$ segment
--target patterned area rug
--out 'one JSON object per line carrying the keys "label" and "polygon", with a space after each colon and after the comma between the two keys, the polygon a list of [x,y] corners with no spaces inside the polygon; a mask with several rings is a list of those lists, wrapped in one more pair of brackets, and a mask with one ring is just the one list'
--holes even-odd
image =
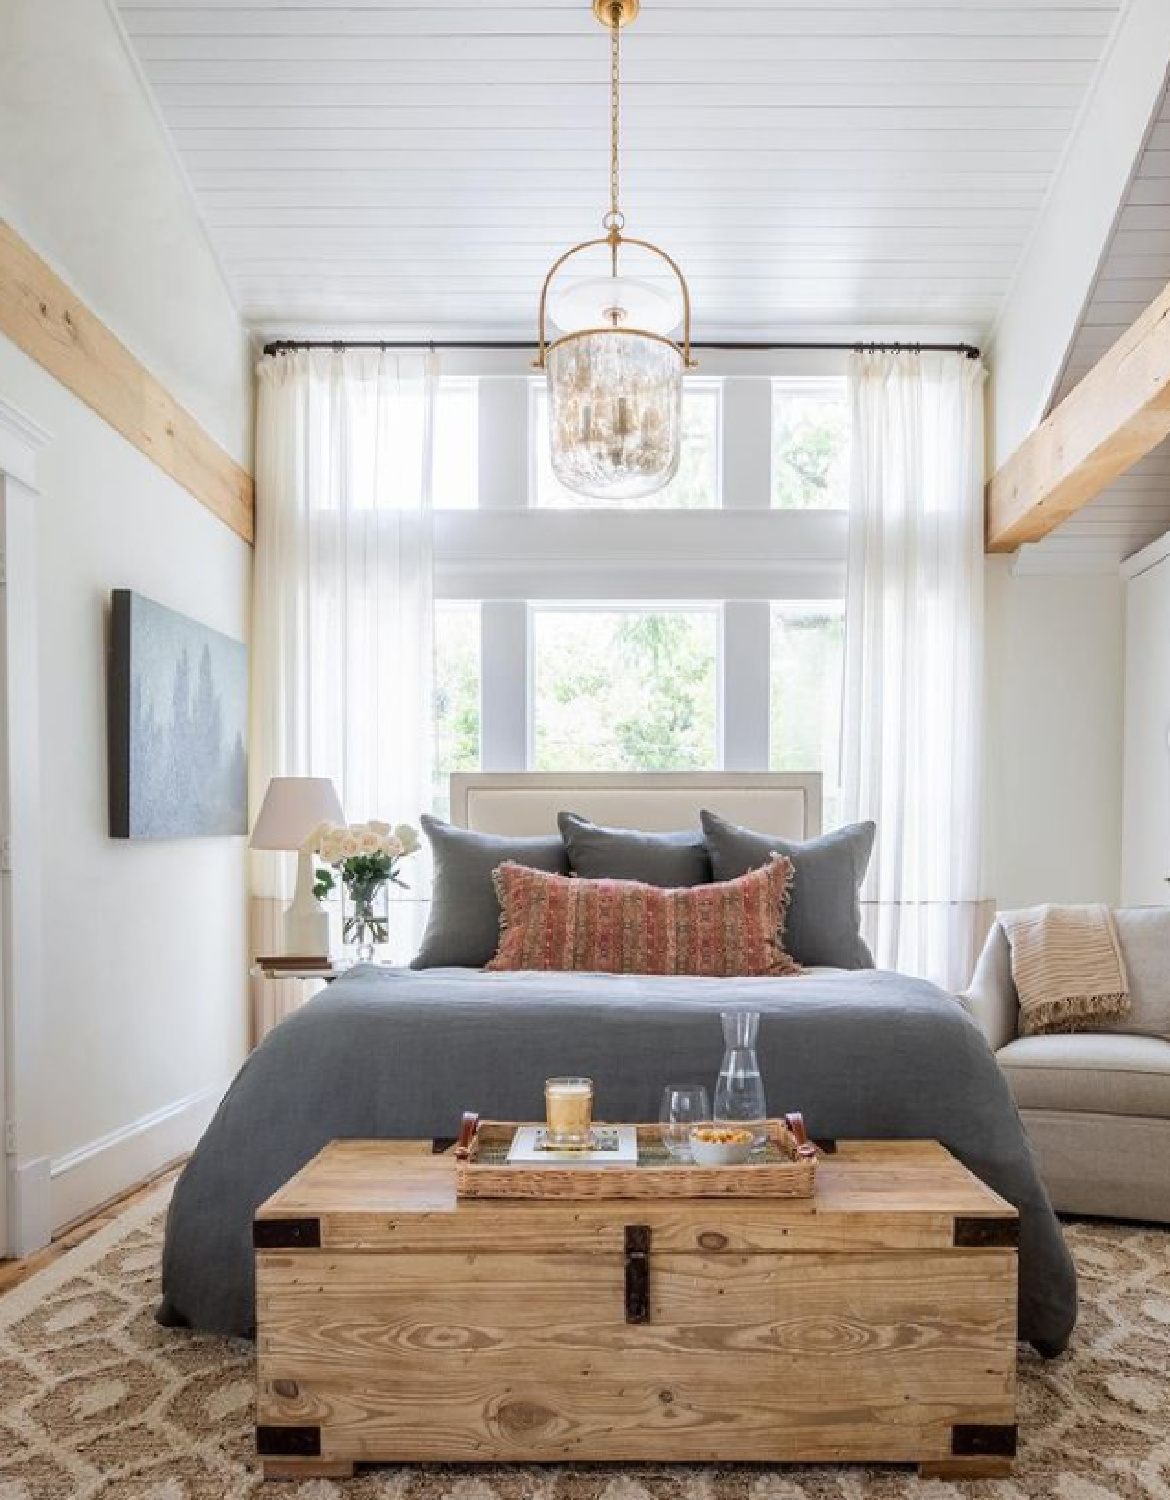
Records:
{"label": "patterned area rug", "polygon": [[1022,1354],[1020,1405],[1022,1448],[1012,1480],[978,1484],[923,1481],[902,1469],[689,1466],[390,1468],[361,1472],[351,1481],[260,1482],[252,1453],[252,1350],[248,1344],[161,1329],[153,1320],[166,1188],[0,1300],[0,1500],[441,1500],[881,1500],[944,1500],[965,1495],[1000,1500],[1170,1500],[1170,1232],[1078,1222],[1068,1230],[1081,1277],[1082,1313],[1072,1351],[1053,1363]]}

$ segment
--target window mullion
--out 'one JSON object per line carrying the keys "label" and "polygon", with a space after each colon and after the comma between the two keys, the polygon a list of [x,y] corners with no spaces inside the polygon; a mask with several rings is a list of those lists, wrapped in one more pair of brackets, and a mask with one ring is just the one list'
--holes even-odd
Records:
{"label": "window mullion", "polygon": [[734,377],[724,381],[722,403],[721,460],[722,470],[721,495],[723,509],[769,509],[771,501],[771,381],[758,377]]}
{"label": "window mullion", "polygon": [[722,765],[724,769],[736,771],[765,771],[769,765],[770,709],[770,607],[767,602],[731,600],[725,603],[723,610],[721,682]]}
{"label": "window mullion", "polygon": [[524,507],[528,504],[529,470],[529,379],[525,377],[482,378],[478,383],[479,479],[480,506],[484,509]]}
{"label": "window mullion", "polygon": [[485,771],[522,771],[527,769],[531,739],[529,608],[523,601],[485,601],[481,607],[481,765]]}

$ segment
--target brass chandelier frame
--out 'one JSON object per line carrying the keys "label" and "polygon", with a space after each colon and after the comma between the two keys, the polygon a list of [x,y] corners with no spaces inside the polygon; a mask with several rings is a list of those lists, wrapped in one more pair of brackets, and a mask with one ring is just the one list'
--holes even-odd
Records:
{"label": "brass chandelier frame", "polygon": [[[684,371],[696,369],[698,362],[692,358],[691,327],[691,302],[688,284],[680,267],[668,253],[652,242],[624,235],[625,218],[619,206],[620,168],[620,30],[637,16],[640,0],[592,0],[594,13],[611,33],[611,118],[610,207],[603,219],[604,235],[578,243],[558,257],[547,273],[540,295],[538,322],[538,351],[532,367],[545,370],[548,353],[572,341],[601,334],[626,334],[659,342],[677,350],[682,357]],[[683,313],[681,343],[665,335],[635,327],[625,327],[616,318],[611,324],[577,330],[560,336],[550,343],[547,336],[547,311],[549,292],[555,277],[569,260],[581,253],[601,246],[609,246],[612,276],[617,277],[620,250],[624,246],[637,247],[658,257],[667,264],[677,281],[681,292]]]}

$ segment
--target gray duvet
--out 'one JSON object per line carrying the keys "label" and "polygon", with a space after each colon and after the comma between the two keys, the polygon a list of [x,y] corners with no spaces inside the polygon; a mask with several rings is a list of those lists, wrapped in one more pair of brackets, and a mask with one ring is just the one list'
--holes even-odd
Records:
{"label": "gray duvet", "polygon": [[759,1052],[772,1113],[801,1109],[815,1138],[937,1138],[1021,1214],[1019,1333],[1047,1355],[1064,1349],[1077,1316],[1075,1274],[1005,1081],[981,1033],[955,1000],[929,984],[881,971],[825,971],[796,978],[742,980],[433,970],[420,972],[361,967],[344,976],[278,1027],[245,1063],[176,1186],[167,1224],[160,1322],[232,1334],[249,1335],[254,1327],[251,1226],[254,1209],[331,1139],[454,1137],[463,1109],[506,1120],[541,1117],[545,1077],[578,1072],[596,1079],[598,1116],[607,1119],[653,1120],[666,1081],[713,1081],[723,1052],[718,1010],[733,1005],[762,1011]]}

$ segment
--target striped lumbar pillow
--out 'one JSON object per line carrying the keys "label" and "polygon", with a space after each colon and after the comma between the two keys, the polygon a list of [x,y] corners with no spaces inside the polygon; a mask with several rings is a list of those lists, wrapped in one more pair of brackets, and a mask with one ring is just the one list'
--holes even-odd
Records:
{"label": "striped lumbar pillow", "polygon": [[788,857],[776,856],[766,866],[729,881],[684,888],[662,888],[631,881],[563,877],[505,861],[493,873],[501,908],[501,939],[498,953],[486,966],[490,970],[531,970],[653,974],[683,974],[716,977],[799,974],[800,967],[783,948],[783,930],[794,868]]}

